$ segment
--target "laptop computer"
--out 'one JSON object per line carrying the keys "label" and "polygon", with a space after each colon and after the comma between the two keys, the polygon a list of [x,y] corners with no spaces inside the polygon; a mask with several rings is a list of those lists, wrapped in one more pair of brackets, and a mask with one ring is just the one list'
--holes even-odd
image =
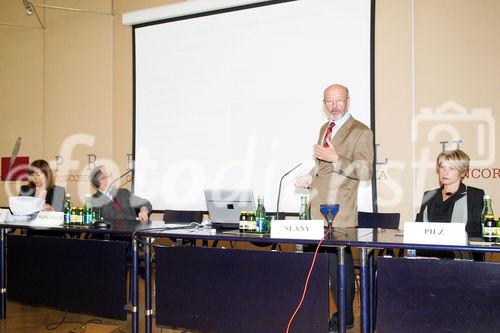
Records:
{"label": "laptop computer", "polygon": [[204,191],[209,215],[213,226],[217,228],[232,229],[239,229],[239,219],[241,211],[255,211],[255,204],[252,190],[218,190],[208,189]]}

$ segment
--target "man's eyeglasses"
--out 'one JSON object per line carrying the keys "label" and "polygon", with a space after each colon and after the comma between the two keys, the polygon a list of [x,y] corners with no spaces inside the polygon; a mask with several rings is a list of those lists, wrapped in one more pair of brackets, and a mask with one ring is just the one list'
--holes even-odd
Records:
{"label": "man's eyeglasses", "polygon": [[112,177],[112,173],[111,173],[107,175],[102,175],[100,178],[100,180],[103,180],[107,178],[111,178]]}
{"label": "man's eyeglasses", "polygon": [[323,100],[323,103],[326,105],[338,104],[345,103],[348,97],[343,97],[345,98],[326,99]]}

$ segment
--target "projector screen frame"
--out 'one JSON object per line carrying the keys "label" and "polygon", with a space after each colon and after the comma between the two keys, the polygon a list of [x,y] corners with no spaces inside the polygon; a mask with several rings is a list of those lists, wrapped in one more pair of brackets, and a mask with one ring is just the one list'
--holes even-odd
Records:
{"label": "projector screen frame", "polygon": [[[136,33],[136,29],[153,25],[190,19],[207,16],[214,15],[260,7],[298,1],[301,0],[271,0],[225,8],[184,15],[146,22],[132,25],[132,80],[133,85],[132,100],[133,105],[132,120],[132,158],[135,163],[136,156],[136,99],[136,42],[135,37]],[[370,0],[370,39],[369,43],[370,53],[370,98],[370,127],[373,133],[373,145],[375,154],[374,156],[371,181],[372,203],[373,212],[378,212],[377,195],[377,180],[376,176],[377,152],[375,140],[376,136],[375,119],[375,24],[376,14],[375,10],[376,4],[376,0]],[[134,169],[132,175],[131,189],[134,193],[135,184]],[[283,212],[287,215],[292,216],[298,215],[298,213]],[[160,213],[164,210],[152,210],[156,213]]]}

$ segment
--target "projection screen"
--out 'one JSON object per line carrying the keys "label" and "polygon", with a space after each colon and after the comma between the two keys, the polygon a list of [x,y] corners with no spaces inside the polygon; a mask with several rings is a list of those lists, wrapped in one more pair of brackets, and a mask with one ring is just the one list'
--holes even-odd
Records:
{"label": "projection screen", "polygon": [[[206,210],[204,189],[252,189],[255,196],[264,195],[266,211],[275,211],[279,182],[282,175],[300,163],[300,167],[284,178],[279,211],[296,212],[300,209],[300,196],[309,192],[294,187],[295,178],[308,172],[314,165],[312,149],[318,138],[319,129],[327,120],[323,110],[322,97],[324,88],[334,82],[349,86],[351,100],[350,114],[374,129],[373,94],[372,0],[349,1],[338,0],[268,1],[206,11],[210,3],[221,5],[221,1],[197,0],[161,7],[167,18],[158,19],[148,11],[130,13],[128,24],[133,25],[134,51],[134,143],[135,173],[133,186],[136,194],[149,199],[155,209]],[[361,184],[358,196],[359,211],[372,211],[374,207],[374,180]],[[131,17],[142,16],[147,18],[133,23]]]}

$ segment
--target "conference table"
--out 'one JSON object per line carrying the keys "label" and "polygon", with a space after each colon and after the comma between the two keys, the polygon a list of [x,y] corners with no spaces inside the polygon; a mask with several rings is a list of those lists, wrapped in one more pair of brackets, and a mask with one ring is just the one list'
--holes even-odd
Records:
{"label": "conference table", "polygon": [[[5,319],[7,315],[7,282],[9,289],[8,299],[34,305],[53,307],[72,312],[81,313],[122,320],[126,320],[127,312],[132,314],[132,332],[139,332],[138,293],[138,247],[133,234],[138,230],[151,227],[151,223],[141,223],[135,220],[109,220],[110,227],[101,229],[83,225],[64,226],[45,225],[36,223],[32,220],[26,221],[7,220],[0,224],[0,319]],[[29,234],[49,233],[56,236],[44,237],[16,235],[9,231],[19,228]],[[127,266],[131,266],[130,284],[131,298],[130,307],[126,296],[126,286]],[[78,236],[82,234],[92,235],[83,239]],[[71,237],[62,237],[66,234]]]}
{"label": "conference table", "polygon": [[[439,276],[463,275],[464,280],[459,280],[453,289],[438,290],[443,298],[455,303],[458,295],[468,284],[477,282],[478,290],[466,295],[477,309],[494,307],[498,299],[487,298],[485,303],[477,300],[476,293],[481,299],[481,292],[493,292],[500,290],[500,263],[427,259],[377,258],[377,277],[375,273],[374,250],[387,248],[444,251],[462,251],[486,253],[500,252],[500,244],[485,243],[476,238],[469,238],[470,244],[465,246],[420,244],[403,243],[403,231],[384,229],[336,228],[332,235],[324,240],[322,248],[337,248],[339,289],[338,310],[340,332],[346,332],[345,309],[346,300],[345,253],[347,247],[360,248],[360,322],[361,332],[375,332],[376,315],[378,319],[377,330],[382,332],[403,331],[402,327],[383,326],[398,321],[404,325],[405,321],[411,326],[428,319],[417,311],[413,317],[407,315],[409,311],[399,304],[392,304],[386,299],[406,302],[405,297],[414,292],[415,304],[423,292],[423,288],[439,286]],[[145,228],[136,232],[136,236],[146,244],[145,320],[145,332],[151,332],[153,313],[152,301],[151,260],[154,244],[153,240],[166,237],[187,240],[202,240],[205,245],[210,241],[249,242],[256,244],[274,244],[285,243],[311,245],[319,244],[317,240],[271,238],[269,235],[260,235],[178,225],[174,227],[161,224],[152,224],[150,228]],[[164,284],[172,284],[177,288],[193,288],[200,294],[200,290],[192,285],[201,281],[189,279],[184,283],[182,270],[186,269],[184,262],[197,264],[208,272],[207,278],[214,276],[219,279],[221,274],[213,273],[212,265],[221,265],[220,270],[227,270],[235,261],[235,256],[231,253],[220,259],[224,253],[232,249],[212,249],[204,247],[176,249],[174,254],[165,256],[171,260],[159,260],[159,252],[160,248],[156,247],[156,293],[163,292]],[[226,315],[211,311],[201,320],[196,314],[185,318],[169,319],[165,309],[175,312],[187,311],[193,304],[189,302],[189,297],[197,297],[189,292],[179,304],[175,298],[183,298],[182,293],[163,300],[156,294],[156,324],[171,326],[177,319],[177,323],[189,323],[190,328],[224,332],[223,327],[206,325],[212,315],[218,322]],[[490,323],[477,323],[470,319],[466,329],[472,327],[481,330],[500,324],[497,311],[485,317]],[[433,322],[436,318],[428,320],[434,325],[434,331],[430,323],[423,329],[439,332],[444,328],[438,325],[454,325],[453,320],[437,324]],[[212,266],[202,266],[204,261],[192,259],[206,256],[208,252],[217,250],[216,258],[208,258]],[[241,332],[251,332],[253,323],[245,322],[243,326],[235,326]],[[326,332],[325,326],[319,324],[308,328],[307,332]],[[165,277],[162,265],[166,265],[173,273],[182,272]],[[302,265],[301,281],[305,281],[308,265]],[[432,277],[429,281],[423,279],[418,275],[421,270]],[[211,285],[232,283],[224,279],[220,282],[210,279]],[[417,276],[411,290],[402,289]],[[270,269],[275,261],[266,261],[265,269]],[[380,311],[376,311],[375,286],[377,286],[378,307]],[[481,279],[481,274],[492,277],[492,281]],[[391,293],[394,289],[404,290],[398,294]],[[406,280],[394,281],[398,277],[404,276]],[[425,299],[420,302],[426,306],[429,300]],[[404,272],[416,273],[406,277]],[[171,306],[161,308],[167,301]],[[285,331],[286,324],[280,329],[275,331]],[[197,274],[204,275],[205,271],[200,270]],[[322,270],[319,264],[313,269]],[[166,289],[175,294],[175,289]],[[432,296],[434,291],[425,291]],[[463,307],[469,307],[470,303],[465,303]],[[452,310],[443,309],[445,314]],[[242,253],[246,250],[233,250]],[[239,269],[245,269],[244,263]],[[252,297],[246,293],[243,297]],[[303,331],[299,327],[295,332]],[[327,265],[327,260],[320,263]],[[390,294],[387,298],[384,293]]]}
{"label": "conference table", "polygon": [[[226,296],[252,305],[252,297],[258,297],[252,313],[242,313],[231,321],[221,323],[233,329],[245,317],[255,318],[256,323],[247,321],[241,332],[249,331],[251,325],[272,325],[278,321],[279,331],[284,331],[286,324],[282,317],[288,318],[298,302],[309,267],[313,258],[313,253],[284,253],[271,250],[261,251],[208,247],[209,241],[246,242],[256,245],[289,244],[317,245],[319,240],[271,238],[268,234],[260,235],[181,224],[166,224],[162,221],[139,222],[117,220],[107,229],[96,229],[89,227],[38,226],[32,221],[8,221],[0,224],[0,319],[6,318],[7,289],[6,284],[6,246],[8,241],[9,256],[30,260],[34,249],[48,249],[57,265],[48,265],[59,272],[51,275],[70,276],[73,269],[89,278],[99,273],[93,265],[101,268],[112,265],[111,274],[102,277],[109,280],[118,279],[118,290],[125,287],[127,245],[123,242],[83,239],[14,236],[6,233],[8,229],[47,230],[58,232],[117,236],[132,241],[131,305],[129,309],[132,314],[132,332],[139,332],[138,276],[139,242],[144,243],[145,279],[145,332],[151,332],[153,315],[152,298],[153,284],[151,271],[152,257],[155,252],[156,308],[156,320],[158,325],[170,326],[175,315],[196,328],[203,327],[209,331],[214,319],[227,318],[225,311],[238,311],[235,301],[228,307],[216,301],[233,288],[239,291]],[[455,268],[469,278],[477,278],[486,287],[500,290],[500,264],[445,260],[417,260],[397,258],[377,258],[377,276],[375,276],[374,250],[388,248],[483,252],[500,252],[500,245],[482,243],[477,239],[471,239],[473,245],[461,246],[414,244],[403,243],[403,231],[382,229],[336,228],[332,235],[323,241],[322,248],[337,248],[339,292],[338,307],[340,333],[346,331],[345,312],[346,292],[345,269],[345,252],[348,247],[360,248],[360,326],[362,332],[374,332],[377,315],[377,330],[391,332],[391,328],[381,329],[387,312],[379,304],[387,304],[386,299],[398,299],[399,295],[393,294],[383,299],[381,293],[392,292],[395,282],[404,285],[405,281],[391,281],[394,276],[403,276],[405,271],[441,272],[438,266],[445,265],[444,272],[456,272]],[[307,332],[326,332],[328,323],[328,265],[326,253],[319,253],[303,306],[289,332],[301,332],[300,327],[308,327]],[[205,313],[206,317],[182,316],[194,304],[190,298],[205,293],[213,298],[195,300],[215,304],[215,310]],[[155,239],[167,238],[202,241],[203,246],[159,246]],[[71,305],[48,304],[55,307],[73,309],[87,313],[94,304],[85,304],[84,300],[77,298]],[[85,291],[94,290],[97,294],[106,292],[112,283],[101,285],[84,280],[81,289]],[[242,271],[243,277],[236,286],[231,282],[236,270]],[[81,272],[75,262],[86,261],[87,271]],[[123,319],[123,314],[119,312],[99,315]],[[401,271],[396,274],[384,274],[387,267]],[[265,318],[268,310],[270,315],[277,312],[281,319]],[[375,286],[377,286],[378,309],[375,316]],[[262,267],[272,272],[271,277],[262,272]],[[258,289],[247,276],[258,281]],[[280,313],[283,307],[285,303],[286,314]],[[489,322],[494,326],[498,319]],[[461,284],[468,281],[458,279]],[[34,290],[24,284],[25,289]],[[195,311],[205,311],[197,307]],[[225,288],[214,288],[221,285]]]}

